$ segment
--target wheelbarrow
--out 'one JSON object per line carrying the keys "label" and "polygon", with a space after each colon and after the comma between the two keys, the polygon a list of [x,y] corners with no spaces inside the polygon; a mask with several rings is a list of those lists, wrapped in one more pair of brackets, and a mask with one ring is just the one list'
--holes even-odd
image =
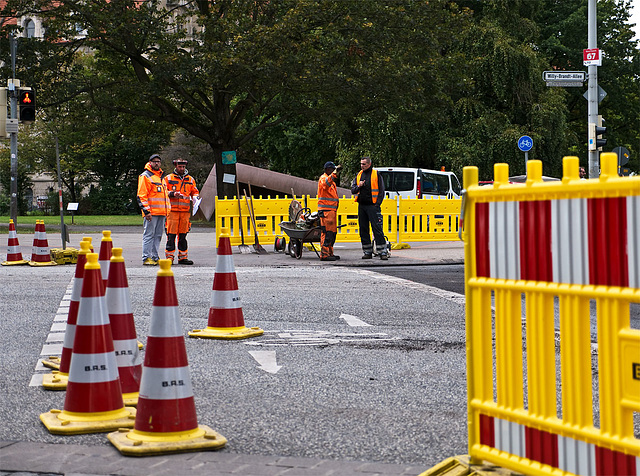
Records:
{"label": "wheelbarrow", "polygon": [[274,246],[278,252],[286,248],[286,252],[293,258],[300,259],[302,255],[302,251],[304,243],[309,243],[319,259],[321,257],[313,243],[319,243],[321,239],[321,227],[317,226],[309,228],[298,228],[297,222],[293,221],[284,221],[279,224],[281,229],[290,239],[288,247],[284,238],[276,238],[276,242]]}

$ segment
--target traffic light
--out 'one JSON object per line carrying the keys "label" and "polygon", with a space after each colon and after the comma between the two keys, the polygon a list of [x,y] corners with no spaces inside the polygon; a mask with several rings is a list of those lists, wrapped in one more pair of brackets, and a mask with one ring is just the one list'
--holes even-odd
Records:
{"label": "traffic light", "polygon": [[36,111],[36,101],[35,92],[30,88],[21,88],[19,92],[18,100],[19,118],[20,122],[25,123],[30,123],[35,121]]}

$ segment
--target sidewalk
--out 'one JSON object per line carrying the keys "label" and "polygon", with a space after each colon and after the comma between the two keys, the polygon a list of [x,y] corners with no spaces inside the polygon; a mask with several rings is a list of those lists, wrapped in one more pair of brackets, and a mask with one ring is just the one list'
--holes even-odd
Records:
{"label": "sidewalk", "polygon": [[[337,243],[334,248],[334,253],[342,258],[337,262],[321,262],[313,250],[304,249],[301,259],[296,259],[282,252],[275,252],[273,244],[261,244],[268,254],[241,254],[238,246],[233,246],[234,265],[238,267],[247,266],[275,266],[279,267],[286,266],[292,267],[309,266],[337,266],[360,267],[464,264],[464,244],[460,241],[455,242],[419,242],[407,243],[411,248],[392,250],[389,260],[383,261],[376,257],[370,260],[363,260],[361,245],[357,243]],[[194,227],[188,235],[189,251],[189,258],[194,261],[195,266],[216,266],[216,245],[215,230],[211,228],[198,228]],[[141,267],[142,237],[142,227],[111,227],[113,247],[122,247],[126,266]],[[97,227],[86,228],[86,233],[73,233],[69,235],[71,241],[65,246],[79,249],[79,242],[85,236],[91,236],[95,253],[99,251],[102,236],[101,229]],[[24,259],[30,259],[33,236],[21,234],[18,237]],[[47,230],[47,237],[50,248],[62,248],[62,243],[59,230]],[[0,243],[2,252],[0,259],[6,259],[6,243]],[[160,258],[164,258],[164,248],[167,240],[163,237],[161,243]],[[245,242],[253,252],[254,239],[249,237]],[[320,251],[319,243],[314,243],[315,248]]]}

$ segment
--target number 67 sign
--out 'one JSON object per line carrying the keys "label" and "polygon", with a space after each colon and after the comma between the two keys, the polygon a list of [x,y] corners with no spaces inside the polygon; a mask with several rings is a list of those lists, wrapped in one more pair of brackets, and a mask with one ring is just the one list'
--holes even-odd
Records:
{"label": "number 67 sign", "polygon": [[600,51],[597,47],[592,49],[583,49],[583,64],[586,66],[593,65],[597,66],[601,66],[602,63],[601,58]]}

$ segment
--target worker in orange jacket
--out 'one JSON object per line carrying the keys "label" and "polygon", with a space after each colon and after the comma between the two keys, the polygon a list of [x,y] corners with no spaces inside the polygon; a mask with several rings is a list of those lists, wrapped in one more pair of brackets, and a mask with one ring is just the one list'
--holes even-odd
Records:
{"label": "worker in orange jacket", "polygon": [[159,258],[158,250],[165,225],[165,221],[170,209],[170,205],[167,191],[162,179],[161,158],[158,154],[153,154],[146,165],[145,169],[138,179],[137,200],[138,204],[141,209],[144,221],[142,256],[143,265],[157,265]]}
{"label": "worker in orange jacket", "polygon": [[173,173],[169,174],[164,178],[164,182],[167,189],[171,204],[171,209],[166,223],[167,239],[165,254],[165,258],[173,260],[175,255],[176,241],[176,236],[178,236],[178,264],[185,265],[192,265],[193,261],[188,259],[188,244],[186,238],[191,226],[190,220],[191,208],[191,201],[199,196],[199,192],[196,186],[195,180],[188,172],[186,168],[188,161],[180,158],[173,161],[175,168]]}
{"label": "worker in orange jacket", "polygon": [[324,174],[319,178],[317,195],[318,201],[318,216],[320,217],[321,231],[321,261],[334,261],[341,258],[333,253],[333,247],[335,243],[337,235],[337,213],[339,202],[337,191],[337,183],[339,174],[342,168],[341,164],[337,166],[330,161],[325,163],[324,168]]}

